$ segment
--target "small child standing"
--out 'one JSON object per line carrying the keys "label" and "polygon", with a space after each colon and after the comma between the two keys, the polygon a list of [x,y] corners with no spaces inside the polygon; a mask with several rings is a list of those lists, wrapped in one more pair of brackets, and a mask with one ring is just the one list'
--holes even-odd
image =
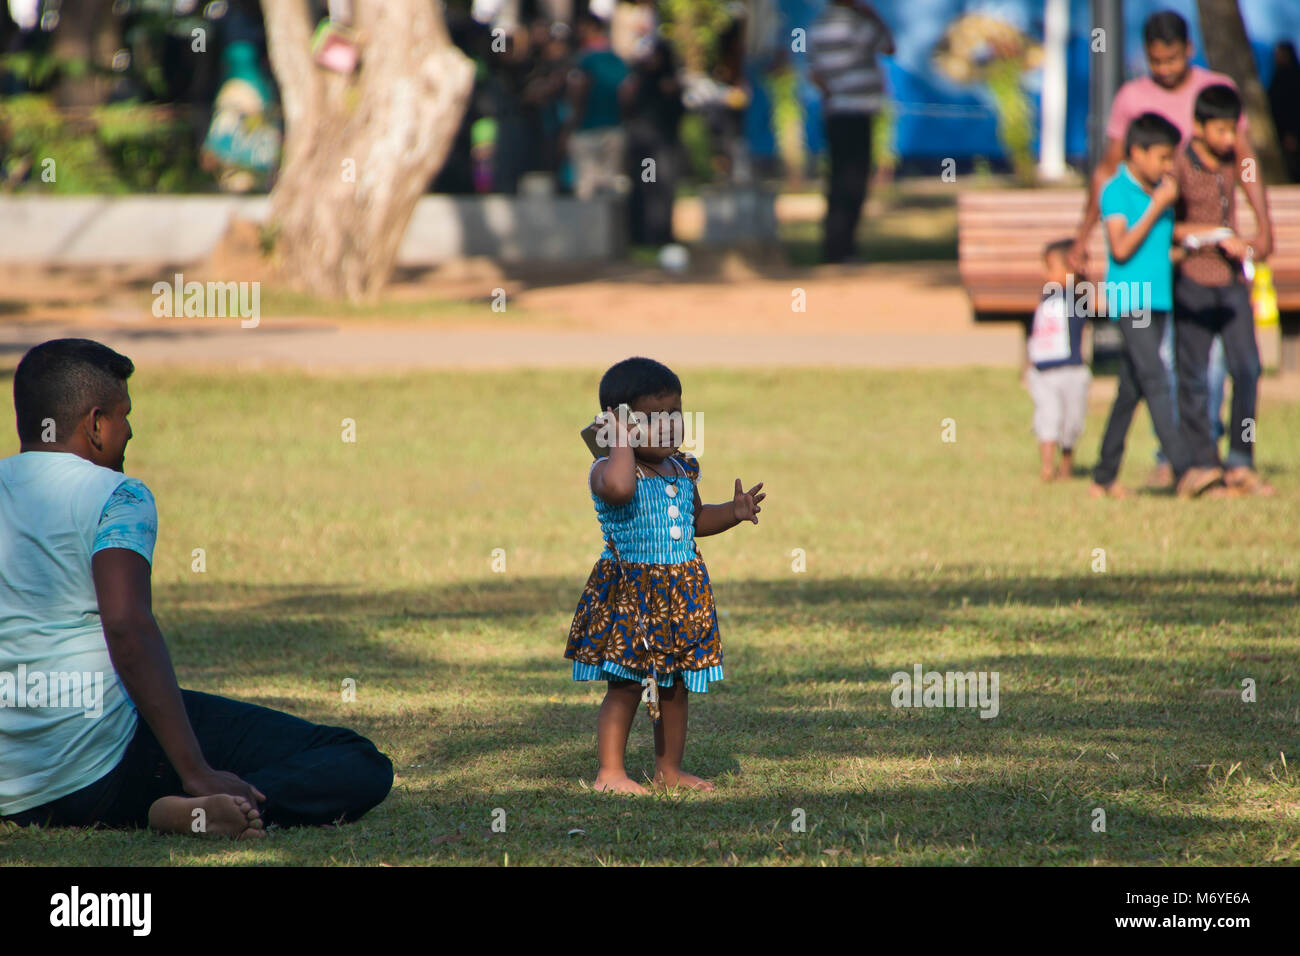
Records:
{"label": "small child standing", "polygon": [[[1026,384],[1034,403],[1033,427],[1038,441],[1041,461],[1040,478],[1044,481],[1071,479],[1073,470],[1073,450],[1084,429],[1091,373],[1082,356],[1082,333],[1085,319],[1077,315],[1072,297],[1066,292],[1070,277],[1067,259],[1073,240],[1066,238],[1048,244],[1044,250],[1044,295],[1034,314],[1026,346]],[[1056,459],[1058,448],[1060,452],[1059,466]]]}
{"label": "small child standing", "polygon": [[[615,364],[603,376],[598,391],[606,428],[615,438],[607,456],[596,459],[589,472],[589,489],[606,544],[579,599],[564,656],[573,661],[573,679],[609,681],[597,722],[599,768],[593,789],[646,794],[647,789],[629,777],[623,764],[628,737],[640,700],[646,700],[654,728],[656,763],[654,784],[712,791],[714,784],[681,770],[687,727],[687,692],[706,693],[710,682],[723,679],[719,626],[710,580],[694,538],[721,533],[746,520],[757,524],[762,482],[745,491],[737,477],[733,501],[704,506],[698,493],[699,463],[693,456],[680,454],[681,382],[669,368],[648,358],[634,357]],[[615,410],[623,403],[650,420],[631,429]]]}
{"label": "small child standing", "polygon": [[1092,496],[1124,497],[1126,492],[1117,480],[1130,422],[1139,401],[1145,400],[1159,439],[1176,479],[1176,492],[1181,497],[1195,497],[1220,479],[1221,469],[1194,467],[1175,415],[1168,376],[1158,351],[1173,305],[1173,265],[1171,256],[1177,183],[1171,175],[1174,153],[1180,141],[1179,129],[1157,113],[1143,113],[1130,123],[1125,140],[1126,159],[1102,191],[1100,205],[1108,246],[1108,266],[1105,284],[1108,314],[1119,327],[1123,343],[1120,362],[1118,391],[1107,422],[1090,492]]}

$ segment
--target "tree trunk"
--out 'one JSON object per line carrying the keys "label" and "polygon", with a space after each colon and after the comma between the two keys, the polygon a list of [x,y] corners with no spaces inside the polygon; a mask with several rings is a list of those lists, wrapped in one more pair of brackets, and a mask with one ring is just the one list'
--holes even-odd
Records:
{"label": "tree trunk", "polygon": [[284,150],[278,177],[269,199],[275,261],[281,275],[292,288],[353,301],[374,301],[389,278],[416,202],[445,161],[473,87],[473,64],[450,43],[438,0],[357,0],[354,25],[360,32],[360,63],[352,76],[339,75],[314,65],[310,52],[312,29],[305,0],[262,0],[271,64],[279,86],[285,121]]}
{"label": "tree trunk", "polygon": [[1211,68],[1228,75],[1234,80],[1241,94],[1251,131],[1251,138],[1260,166],[1261,180],[1266,183],[1285,183],[1287,175],[1266,94],[1259,80],[1257,64],[1248,41],[1237,0],[1198,0],[1198,9],[1206,56]]}
{"label": "tree trunk", "polygon": [[100,105],[106,101],[111,85],[110,79],[98,71],[110,63],[116,49],[121,46],[120,23],[107,0],[65,0],[58,9],[60,18],[52,36],[51,52],[62,64],[55,91],[55,101],[60,108],[82,109]]}

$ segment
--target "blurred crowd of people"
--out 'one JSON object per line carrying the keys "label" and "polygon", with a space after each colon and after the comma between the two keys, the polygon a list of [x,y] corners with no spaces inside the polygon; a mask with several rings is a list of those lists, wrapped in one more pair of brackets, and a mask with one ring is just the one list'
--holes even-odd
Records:
{"label": "blurred crowd of people", "polygon": [[584,199],[606,194],[627,196],[631,241],[660,246],[672,242],[672,204],[687,165],[680,129],[688,106],[701,112],[708,130],[713,171],[729,178],[744,167],[743,113],[750,99],[741,71],[743,17],[740,12],[721,38],[713,69],[691,76],[673,43],[663,36],[654,0],[618,3],[606,19],[584,11],[569,23],[549,19],[538,6],[522,3],[517,24],[509,27],[477,22],[467,11],[447,11],[452,39],[478,65],[475,91],[451,153],[432,189],[437,192],[531,194],[570,193]]}
{"label": "blurred crowd of people", "polygon": [[[506,26],[498,15],[484,16],[492,0],[482,0],[477,9],[447,11],[452,41],[477,63],[475,94],[448,160],[432,190],[449,193],[571,193],[576,196],[627,195],[629,237],[635,244],[664,245],[672,241],[672,209],[678,183],[688,166],[681,125],[687,111],[698,113],[707,160],[695,153],[697,172],[729,185],[748,186],[776,156],[765,75],[793,65],[783,42],[782,23],[796,13],[774,0],[735,4],[703,61],[689,65],[662,28],[655,0],[610,1],[597,17],[596,3],[570,20],[549,17],[538,0],[519,0]],[[807,10],[806,78],[814,101],[800,103],[805,115],[805,146],[812,157],[825,145],[830,159],[829,208],[823,256],[829,262],[853,258],[853,239],[870,172],[872,115],[883,105],[885,92],[879,55],[894,52],[891,31],[866,0],[831,0],[817,15]]]}

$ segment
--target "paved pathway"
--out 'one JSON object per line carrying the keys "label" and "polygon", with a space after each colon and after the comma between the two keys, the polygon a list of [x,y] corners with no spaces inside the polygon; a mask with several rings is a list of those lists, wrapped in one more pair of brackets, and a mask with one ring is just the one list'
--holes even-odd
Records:
{"label": "paved pathway", "polygon": [[[603,365],[631,354],[650,354],[673,366],[1012,367],[1019,362],[1022,332],[1012,324],[975,325],[951,263],[896,266],[881,265],[806,270],[782,276],[734,275],[713,281],[667,281],[652,271],[569,284],[516,284],[499,277],[461,277],[440,287],[459,297],[483,297],[483,318],[395,322],[306,319],[263,315],[257,328],[242,329],[237,319],[156,319],[138,303],[126,308],[86,305],[48,309],[50,322],[0,316],[0,359],[59,335],[92,337],[148,364],[288,366],[316,369],[551,367]],[[508,290],[506,313],[492,312],[487,302],[495,286]],[[803,298],[804,312],[791,308]]]}

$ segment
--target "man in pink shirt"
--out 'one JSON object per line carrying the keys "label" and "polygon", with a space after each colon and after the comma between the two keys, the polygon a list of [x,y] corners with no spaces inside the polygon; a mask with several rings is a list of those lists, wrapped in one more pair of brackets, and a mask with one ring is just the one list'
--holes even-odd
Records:
{"label": "man in pink shirt", "polygon": [[[1092,175],[1084,215],[1068,259],[1073,272],[1084,273],[1086,266],[1086,243],[1099,218],[1099,197],[1101,189],[1115,175],[1124,155],[1124,137],[1130,121],[1145,112],[1157,112],[1177,126],[1182,136],[1180,152],[1188,146],[1193,132],[1193,104],[1202,89],[1222,83],[1237,89],[1230,77],[1189,63],[1195,50],[1189,40],[1186,21],[1174,11],[1160,11],[1148,18],[1144,25],[1144,40],[1150,76],[1133,78],[1121,87],[1113,101],[1106,129],[1107,145]],[[1250,142],[1244,110],[1238,124],[1239,162],[1238,177],[1259,224],[1258,234],[1250,242],[1259,261],[1272,251],[1272,229],[1254,152]]]}

